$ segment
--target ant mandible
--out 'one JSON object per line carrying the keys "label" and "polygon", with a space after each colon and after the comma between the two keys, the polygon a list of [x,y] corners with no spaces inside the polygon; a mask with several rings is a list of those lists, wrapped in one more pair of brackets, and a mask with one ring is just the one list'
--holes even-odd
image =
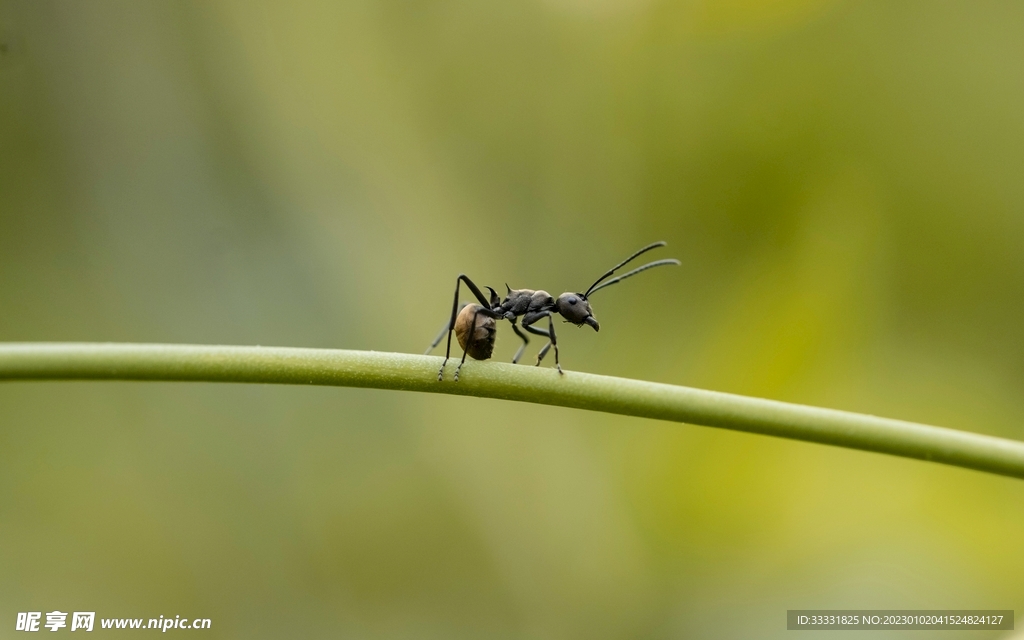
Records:
{"label": "ant mandible", "polygon": [[[664,259],[649,263],[610,280],[605,280],[619,269],[647,251],[667,245],[663,240],[644,247],[605,273],[584,293],[565,292],[556,299],[544,290],[512,290],[506,283],[507,295],[502,301],[494,289],[487,286],[490,296],[488,300],[477,286],[464,274],[458,275],[450,319],[427,350],[427,354],[437,346],[447,332],[448,337],[445,359],[438,373],[438,381],[442,381],[445,366],[450,357],[452,331],[456,333],[458,341],[464,352],[453,378],[458,383],[459,373],[467,354],[477,360],[485,360],[491,357],[495,341],[496,319],[508,319],[514,332],[523,342],[512,360],[513,364],[518,362],[529,341],[517,324],[517,318],[522,317],[522,328],[530,333],[548,338],[548,342],[537,354],[538,367],[550,348],[554,347],[556,368],[562,375],[553,317],[560,314],[565,321],[580,326],[587,325],[598,331],[600,326],[593,314],[588,297],[597,291],[654,267],[681,264],[677,259]],[[459,290],[463,282],[481,304],[466,304],[459,308]],[[532,325],[546,317],[549,327],[545,329]]]}

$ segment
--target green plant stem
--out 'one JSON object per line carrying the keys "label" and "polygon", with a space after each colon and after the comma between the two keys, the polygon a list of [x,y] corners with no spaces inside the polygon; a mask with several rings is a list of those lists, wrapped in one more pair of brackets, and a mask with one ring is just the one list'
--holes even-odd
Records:
{"label": "green plant stem", "polygon": [[441,357],[359,351],[266,347],[76,343],[0,343],[0,380],[142,380],[298,384],[359,387],[467,395],[536,403],[703,425],[909,457],[1024,479],[1024,442],[860,414],[664,384],[567,371],[562,377],[553,369],[493,362],[466,362],[457,384],[452,378],[458,359],[449,361],[444,382],[436,380]]}

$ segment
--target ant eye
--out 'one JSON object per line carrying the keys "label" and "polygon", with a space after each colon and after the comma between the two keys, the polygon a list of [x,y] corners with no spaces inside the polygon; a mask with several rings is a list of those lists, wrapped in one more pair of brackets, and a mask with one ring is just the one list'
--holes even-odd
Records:
{"label": "ant eye", "polygon": [[570,305],[575,305],[577,302],[577,298],[575,297],[570,297],[568,301]]}

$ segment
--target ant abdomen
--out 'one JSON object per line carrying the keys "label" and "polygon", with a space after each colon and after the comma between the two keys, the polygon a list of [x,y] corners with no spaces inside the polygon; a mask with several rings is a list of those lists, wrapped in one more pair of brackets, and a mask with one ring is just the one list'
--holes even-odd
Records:
{"label": "ant abdomen", "polygon": [[491,358],[494,348],[496,333],[496,322],[495,318],[485,314],[482,306],[474,304],[465,306],[457,316],[454,329],[459,343],[469,356],[477,360],[485,360]]}

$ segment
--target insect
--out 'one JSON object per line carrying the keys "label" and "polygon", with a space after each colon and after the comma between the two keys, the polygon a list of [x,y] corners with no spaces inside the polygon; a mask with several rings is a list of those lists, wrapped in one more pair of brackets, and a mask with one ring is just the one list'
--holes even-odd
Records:
{"label": "insect", "polygon": [[[587,325],[599,332],[600,326],[593,313],[589,298],[597,291],[654,267],[681,264],[677,259],[664,259],[649,263],[610,280],[606,280],[618,270],[639,256],[653,249],[667,245],[663,240],[644,247],[606,272],[583,293],[566,292],[555,298],[545,291],[524,289],[513,290],[506,284],[507,294],[503,301],[492,287],[485,286],[490,295],[486,297],[477,285],[464,274],[458,275],[450,319],[427,350],[428,355],[448,333],[445,359],[438,373],[438,381],[442,381],[445,367],[450,357],[452,331],[456,334],[458,341],[464,352],[453,378],[457,382],[467,354],[477,360],[488,360],[493,352],[498,319],[510,320],[514,333],[523,341],[512,360],[513,364],[518,362],[529,342],[528,338],[521,330],[549,339],[538,353],[536,365],[539,365],[549,350],[553,348],[556,368],[562,374],[553,317],[560,315],[566,322],[579,326]],[[464,283],[480,304],[459,305],[460,287]],[[549,321],[546,329],[534,325],[545,318]],[[521,317],[521,328],[516,322]]]}

